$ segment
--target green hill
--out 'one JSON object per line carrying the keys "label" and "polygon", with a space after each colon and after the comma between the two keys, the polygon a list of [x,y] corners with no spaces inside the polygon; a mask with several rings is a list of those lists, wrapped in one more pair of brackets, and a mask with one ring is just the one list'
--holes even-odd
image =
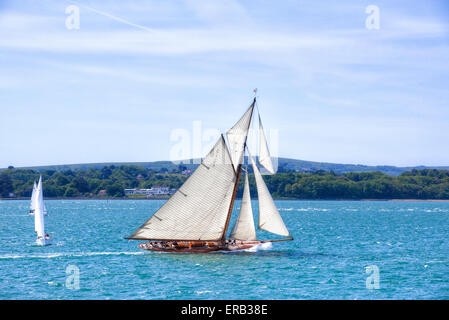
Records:
{"label": "green hill", "polygon": [[[448,170],[449,166],[432,167],[428,166],[400,167],[384,165],[378,166],[370,166],[358,164],[343,164],[320,162],[309,161],[285,158],[279,158],[278,163],[279,172],[286,172],[290,171],[299,172],[313,172],[319,170],[328,171],[332,171],[336,173],[361,172],[373,172],[378,171],[393,176],[397,176],[404,172],[415,169],[419,170],[426,169],[433,169]],[[168,161],[142,162],[124,162],[102,163],[71,164],[61,165],[22,167],[16,169],[28,169],[41,172],[46,170],[59,171],[71,170],[73,171],[93,169],[101,169],[107,166],[115,166],[130,165],[142,167],[149,170],[153,170],[157,172],[171,172],[179,169],[180,166],[191,170],[196,168],[198,164],[192,164],[191,160],[186,163],[178,164]]]}
{"label": "green hill", "polygon": [[[429,199],[449,199],[449,170],[424,169],[420,170],[413,169],[396,176],[388,175],[379,171],[373,172],[359,172],[337,173],[330,171],[319,170],[305,173],[290,171],[264,176],[268,188],[275,198],[280,199]],[[188,173],[182,165],[169,172],[164,166],[161,173],[138,166],[112,165],[98,169],[94,168],[62,171],[50,170],[39,172],[27,169],[8,169],[0,172],[0,198],[25,198],[29,199],[34,181],[38,180],[41,173],[43,180],[44,194],[45,198],[124,198],[124,189],[135,188],[141,188],[145,189],[157,186],[164,186],[173,189],[179,188],[188,178]],[[249,181],[252,198],[257,197],[254,176],[250,170]],[[242,195],[243,183],[242,179],[239,186],[238,197]]]}

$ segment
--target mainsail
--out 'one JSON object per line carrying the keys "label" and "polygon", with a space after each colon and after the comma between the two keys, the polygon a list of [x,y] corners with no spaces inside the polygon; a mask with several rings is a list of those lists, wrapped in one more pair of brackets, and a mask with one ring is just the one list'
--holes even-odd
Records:
{"label": "mainsail", "polygon": [[37,236],[40,237],[45,237],[44,218],[43,205],[43,201],[39,201],[38,199],[42,198],[42,182],[40,178],[36,191],[36,197],[37,201],[35,201],[34,217],[35,219],[35,231],[37,232]]}
{"label": "mainsail", "polygon": [[195,171],[166,203],[137,230],[128,238],[132,239],[173,240],[217,240],[221,238],[224,231],[236,178],[229,151],[222,135],[217,143]]}
{"label": "mainsail", "polygon": [[245,147],[251,120],[255,103],[255,99],[251,105],[242,117],[226,134],[229,145],[232,162],[234,165],[235,170],[237,170],[238,165],[242,163]]}
{"label": "mainsail", "polygon": [[271,159],[270,153],[268,147],[267,142],[263,128],[260,116],[260,113],[259,115],[259,155],[258,160],[261,165],[269,172],[272,174],[276,173],[275,172]]}
{"label": "mainsail", "polygon": [[248,173],[246,173],[245,178],[245,182],[242,200],[240,209],[238,217],[234,227],[231,233],[230,237],[234,239],[245,240],[256,240],[256,234],[252,209],[251,202],[249,186],[248,177]]}
{"label": "mainsail", "polygon": [[42,180],[42,176],[40,176],[39,181],[36,189],[40,191],[36,193],[34,201],[35,202],[34,206],[38,205],[36,204],[38,203],[40,204],[40,208],[43,214],[43,215],[47,215],[47,210],[45,204],[43,200],[43,191]]}
{"label": "mainsail", "polygon": [[259,228],[266,231],[283,236],[290,236],[289,232],[284,223],[277,209],[266,185],[257,167],[257,166],[248,150],[248,156],[252,164],[257,188],[259,204]]}

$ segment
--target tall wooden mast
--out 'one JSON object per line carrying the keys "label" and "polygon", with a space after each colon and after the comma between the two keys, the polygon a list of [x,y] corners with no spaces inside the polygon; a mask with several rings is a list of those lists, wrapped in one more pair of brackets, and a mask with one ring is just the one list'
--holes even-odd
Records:
{"label": "tall wooden mast", "polygon": [[[237,193],[238,189],[239,181],[242,169],[242,164],[239,164],[236,171],[236,180],[234,185],[233,192],[229,208],[225,226],[222,235],[221,239],[225,239],[226,235],[229,225],[231,216],[233,209],[233,207]],[[256,97],[254,97],[250,118],[251,119],[253,114],[254,108],[256,101]],[[247,135],[244,142],[243,155],[243,160],[246,146]],[[251,124],[251,120],[248,122],[248,126],[247,130],[249,130]]]}

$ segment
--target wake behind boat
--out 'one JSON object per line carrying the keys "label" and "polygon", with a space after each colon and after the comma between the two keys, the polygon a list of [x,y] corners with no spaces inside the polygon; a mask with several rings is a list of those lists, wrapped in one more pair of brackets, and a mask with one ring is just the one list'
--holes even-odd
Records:
{"label": "wake behind boat", "polygon": [[[140,249],[167,252],[184,252],[197,253],[221,250],[231,251],[249,249],[263,243],[293,240],[277,209],[259,170],[246,145],[249,130],[256,102],[256,97],[251,105],[239,121],[226,133],[227,143],[222,135],[212,149],[194,172],[167,202],[127,239],[149,241],[139,244]],[[257,187],[259,206],[258,228],[287,238],[277,240],[257,240],[251,203],[247,167],[243,168],[243,164],[245,157],[245,150],[253,169]],[[273,175],[274,171],[259,113],[259,163],[269,172]],[[243,198],[238,217],[229,238],[226,237],[242,171],[245,171],[245,178]]]}

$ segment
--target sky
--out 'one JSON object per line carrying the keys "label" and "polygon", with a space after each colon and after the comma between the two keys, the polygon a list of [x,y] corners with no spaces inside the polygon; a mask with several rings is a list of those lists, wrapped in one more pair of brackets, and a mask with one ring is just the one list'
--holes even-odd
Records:
{"label": "sky", "polygon": [[[219,132],[226,132],[249,107],[257,87],[258,107],[274,156],[322,162],[404,166],[427,165],[438,166],[449,165],[449,4],[445,1],[328,1],[200,0],[134,1],[92,0],[64,1],[0,0],[0,167],[105,162],[141,162],[173,159],[174,150],[181,144],[188,146],[180,156],[204,154]],[[198,141],[202,147],[194,149]]]}

